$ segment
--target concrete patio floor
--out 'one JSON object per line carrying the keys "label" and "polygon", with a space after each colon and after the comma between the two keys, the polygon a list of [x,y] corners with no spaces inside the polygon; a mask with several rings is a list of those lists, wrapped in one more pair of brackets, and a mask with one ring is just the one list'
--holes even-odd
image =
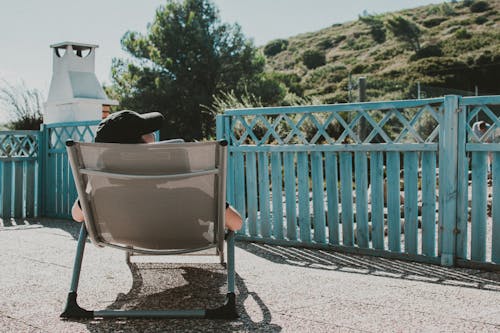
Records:
{"label": "concrete patio floor", "polygon": [[[317,250],[280,247],[238,241],[236,252],[236,281],[238,292],[237,304],[240,318],[233,321],[209,320],[161,320],[125,319],[61,320],[59,315],[63,308],[69,287],[79,225],[69,221],[47,220],[34,220],[29,222],[5,223],[0,228],[0,332],[219,332],[245,331],[278,332],[500,332],[500,274],[475,270],[451,268]],[[109,248],[101,249],[87,243],[78,295],[80,305],[88,309],[185,308],[215,306],[223,302],[226,288],[225,272],[219,264],[183,264],[138,262],[127,266],[123,252]]]}

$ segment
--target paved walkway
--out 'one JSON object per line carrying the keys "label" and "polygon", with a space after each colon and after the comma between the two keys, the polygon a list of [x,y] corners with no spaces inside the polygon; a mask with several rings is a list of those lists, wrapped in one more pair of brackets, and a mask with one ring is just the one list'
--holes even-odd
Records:
{"label": "paved walkway", "polygon": [[[202,320],[181,320],[103,319],[67,321],[59,319],[69,286],[78,230],[78,224],[67,221],[31,221],[29,225],[0,227],[0,332],[164,332],[173,331],[228,332],[232,331],[291,332],[500,332],[500,273],[490,273],[474,270],[452,269],[435,266],[316,250],[278,247],[249,243],[237,243],[237,278],[239,319],[234,321]],[[156,309],[167,307],[196,307],[216,304],[225,300],[225,274],[219,265],[144,263],[126,264],[122,252],[111,249],[99,249],[88,243],[84,260],[79,292],[79,304],[89,309],[130,309],[141,307]]]}

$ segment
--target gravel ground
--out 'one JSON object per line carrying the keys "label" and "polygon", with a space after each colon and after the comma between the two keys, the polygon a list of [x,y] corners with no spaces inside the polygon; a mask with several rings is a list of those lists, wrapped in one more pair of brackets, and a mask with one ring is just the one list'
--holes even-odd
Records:
{"label": "gravel ground", "polygon": [[[41,220],[4,223],[0,230],[0,256],[2,265],[0,277],[0,332],[7,332],[219,332],[248,331],[271,332],[443,332],[500,332],[500,273],[443,267],[325,251],[238,242],[236,251],[237,291],[237,304],[240,318],[233,321],[209,320],[160,320],[124,319],[60,320],[59,315],[63,308],[69,286],[79,225],[70,221]],[[123,252],[112,249],[99,249],[89,243],[86,247],[79,290],[79,304],[88,309],[138,309],[191,308],[215,306],[223,302],[227,287],[225,270],[219,264],[148,262],[142,258],[127,266]]]}

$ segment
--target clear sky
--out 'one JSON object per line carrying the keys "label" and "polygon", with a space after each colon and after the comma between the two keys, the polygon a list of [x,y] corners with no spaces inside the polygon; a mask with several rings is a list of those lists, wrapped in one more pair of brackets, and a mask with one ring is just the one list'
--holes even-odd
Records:
{"label": "clear sky", "polygon": [[[74,41],[99,45],[96,55],[96,74],[101,83],[109,83],[110,67],[112,57],[126,57],[120,46],[120,39],[127,30],[145,32],[147,23],[152,21],[155,9],[166,1],[153,0],[0,0],[0,79],[13,83],[23,80],[28,87],[40,89],[46,96],[49,87],[52,68],[50,44],[65,41]],[[380,13],[434,3],[440,3],[444,0],[214,0],[215,4],[219,7],[222,21],[232,23],[239,22],[245,35],[253,40],[258,47],[275,38],[283,38],[327,27],[334,23],[339,23],[356,19],[359,14],[366,10],[370,13]]]}

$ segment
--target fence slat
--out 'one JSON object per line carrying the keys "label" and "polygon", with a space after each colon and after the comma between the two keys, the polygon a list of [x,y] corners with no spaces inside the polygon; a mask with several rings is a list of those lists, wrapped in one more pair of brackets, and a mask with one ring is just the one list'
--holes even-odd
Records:
{"label": "fence slat", "polygon": [[338,176],[337,155],[334,153],[325,153],[325,163],[326,185],[327,191],[328,211],[327,218],[328,216],[329,239],[330,244],[338,245],[340,237],[339,222],[339,209],[338,186]]}
{"label": "fence slat", "polygon": [[291,240],[297,240],[297,227],[296,204],[296,178],[295,174],[294,153],[288,152],[283,153],[284,163],[284,179],[285,187],[286,209],[287,233],[287,238]]}
{"label": "fence slat", "polygon": [[283,210],[282,203],[283,199],[282,186],[282,172],[281,153],[275,152],[271,154],[272,191],[273,211],[273,234],[276,239],[283,239]]}
{"label": "fence slat", "polygon": [[418,250],[418,156],[416,152],[404,152],[404,191],[405,195],[404,206],[404,217],[405,253],[417,254]]}
{"label": "fence slat", "polygon": [[45,211],[41,214],[45,213],[46,215],[51,217],[55,215],[55,196],[56,190],[54,185],[55,183],[55,164],[54,153],[49,153],[47,157],[46,162],[45,175],[46,179],[44,179],[44,186],[43,193],[44,191],[43,199],[41,199],[45,201],[44,207],[45,205]]}
{"label": "fence slat", "polygon": [[401,251],[400,237],[401,231],[400,195],[400,157],[399,152],[387,152],[387,197],[388,219],[388,226],[389,250],[397,252]]}
{"label": "fence slat", "polygon": [[258,172],[259,190],[260,224],[262,237],[266,237],[267,238],[271,236],[271,229],[270,208],[269,167],[268,154],[264,152],[260,152],[258,155]]}
{"label": "fence slat", "polygon": [[246,211],[245,196],[246,189],[245,188],[245,174],[244,157],[242,153],[235,152],[234,154],[235,186],[234,190],[235,192],[235,206],[236,210],[240,213],[243,219],[243,225],[240,231],[242,233],[246,233],[247,231]]}
{"label": "fence slat", "polygon": [[78,196],[74,180],[73,181],[73,176],[71,168],[69,168],[69,172],[68,176],[69,180],[69,207],[70,211],[73,204]]}
{"label": "fence slat", "polygon": [[246,197],[247,201],[248,231],[251,236],[255,236],[258,234],[257,215],[257,197],[257,185],[256,178],[257,180],[256,165],[256,154],[252,152],[246,154],[246,185],[247,193]]}
{"label": "fence slat", "polygon": [[342,152],[340,155],[340,170],[341,192],[341,205],[342,209],[341,216],[342,225],[343,245],[348,246],[354,246],[353,213],[352,182],[352,160],[351,153],[347,152]]}
{"label": "fence slat", "polygon": [[3,184],[2,195],[2,218],[8,218],[12,217],[11,211],[12,199],[12,187],[13,189],[12,182],[12,161],[2,162],[3,166],[3,179],[2,186]]}
{"label": "fence slat", "polygon": [[53,201],[54,199],[54,217],[58,217],[59,211],[60,199],[59,201],[60,189],[60,168],[59,153],[54,153],[52,154],[54,161],[53,159],[54,166],[53,171],[52,169],[54,183],[50,184],[49,187],[53,185],[54,196]]}
{"label": "fence slat", "polygon": [[493,223],[492,228],[492,262],[500,263],[500,152],[496,152],[492,154],[492,219]]}
{"label": "fence slat", "polygon": [[365,248],[369,248],[368,210],[368,198],[367,194],[368,190],[368,181],[367,158],[365,152],[355,152],[355,170],[356,192],[356,237],[358,246]]}
{"label": "fence slat", "polygon": [[56,189],[56,215],[57,217],[61,217],[63,211],[62,202],[62,198],[64,194],[62,193],[63,175],[63,169],[62,165],[63,163],[62,152],[59,152],[55,154],[56,160],[56,185],[55,183]]}
{"label": "fence slat", "polygon": [[468,251],[468,197],[469,191],[468,187],[469,179],[469,162],[466,150],[467,133],[466,129],[467,121],[467,107],[462,106],[458,117],[457,140],[458,145],[457,172],[457,218],[456,226],[457,230],[456,239],[456,258],[466,259]]}
{"label": "fence slat", "polygon": [[311,243],[311,226],[309,190],[309,177],[308,154],[307,152],[299,152],[297,155],[297,170],[298,186],[299,216],[300,238],[302,242]]}
{"label": "fence slat", "polygon": [[35,175],[37,171],[36,168],[36,161],[27,161],[26,166],[26,198],[25,215],[28,219],[34,217],[35,213],[35,200],[36,192]]}
{"label": "fence slat", "polygon": [[235,192],[234,188],[235,184],[235,172],[236,168],[234,166],[234,153],[228,151],[227,170],[228,170],[227,175],[227,191],[226,196],[227,194],[226,200],[231,203],[231,205],[235,206]]}
{"label": "fence slat", "polygon": [[69,175],[69,164],[67,154],[62,154],[62,209],[62,214],[65,215],[70,216],[69,195],[69,187],[70,189],[69,182],[70,182]]}
{"label": "fence slat", "polygon": [[372,233],[372,244],[375,249],[384,249],[384,188],[383,184],[384,180],[383,159],[383,152],[372,152],[370,156],[371,189],[371,198],[372,206],[371,210],[372,228],[371,235]]}
{"label": "fence slat", "polygon": [[472,203],[471,244],[471,259],[477,261],[486,261],[486,232],[487,210],[487,185],[486,181],[487,177],[487,152],[472,152],[472,195],[473,199]]}
{"label": "fence slat", "polygon": [[324,188],[323,165],[323,161],[322,152],[313,152],[311,156],[312,189],[313,193],[313,206],[314,216],[313,220],[314,224],[314,240],[319,243],[326,243],[325,229],[326,225],[325,217],[324,200]]}
{"label": "fence slat", "polygon": [[227,187],[226,200],[228,201],[233,205],[235,204],[234,189],[235,180],[234,165],[234,155],[231,150],[232,146],[231,145],[230,125],[231,117],[225,117],[224,122],[224,131],[225,139],[228,140],[227,168],[227,184],[226,189]]}
{"label": "fence slat", "polygon": [[422,155],[422,201],[422,254],[430,256],[436,256],[436,154],[433,152],[424,152]]}
{"label": "fence slat", "polygon": [[3,209],[4,205],[4,196],[5,192],[4,187],[5,180],[4,179],[5,176],[4,171],[4,166],[5,162],[1,160],[0,161],[0,213],[2,218],[6,218],[6,215],[5,217]]}
{"label": "fence slat", "polygon": [[24,217],[23,210],[23,204],[25,192],[25,185],[23,180],[24,176],[24,161],[20,160],[22,161],[17,161],[13,163],[14,173],[13,194],[14,218],[20,218]]}

